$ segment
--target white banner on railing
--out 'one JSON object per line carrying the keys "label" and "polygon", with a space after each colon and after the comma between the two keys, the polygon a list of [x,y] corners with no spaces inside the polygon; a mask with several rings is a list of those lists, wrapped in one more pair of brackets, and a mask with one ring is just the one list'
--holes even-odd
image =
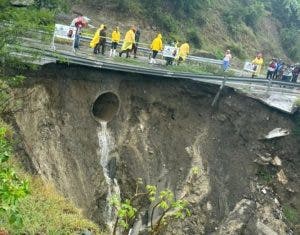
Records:
{"label": "white banner on railing", "polygon": [[76,28],[71,26],[59,24],[55,24],[54,38],[55,37],[67,39],[74,40],[75,36]]}
{"label": "white banner on railing", "polygon": [[244,71],[253,72],[255,71],[255,65],[254,65],[250,62],[246,61],[244,65],[243,71],[244,69]]}
{"label": "white banner on railing", "polygon": [[74,27],[66,25],[59,24],[55,24],[55,29],[53,35],[52,43],[52,47],[55,51],[55,38],[58,38],[72,41],[72,47],[74,48],[75,37],[76,31],[76,27]]}
{"label": "white banner on railing", "polygon": [[178,52],[178,49],[173,46],[166,45],[164,48],[163,52],[162,53],[163,57],[174,58],[175,58]]}

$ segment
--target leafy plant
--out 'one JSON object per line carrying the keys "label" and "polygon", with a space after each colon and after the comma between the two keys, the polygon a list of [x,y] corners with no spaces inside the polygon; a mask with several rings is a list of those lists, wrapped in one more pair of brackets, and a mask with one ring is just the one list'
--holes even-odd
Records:
{"label": "leafy plant", "polygon": [[[170,220],[179,219],[183,219],[188,216],[190,216],[190,212],[188,208],[187,209],[188,203],[188,202],[182,199],[176,200],[172,191],[168,189],[162,191],[157,194],[155,199],[156,203],[152,208],[151,217],[151,234],[156,235],[154,234],[158,234],[162,227],[162,226],[167,225]],[[154,221],[154,214],[155,210],[160,210],[160,215],[157,221]],[[156,187],[155,190],[151,189],[154,194]]]}
{"label": "leafy plant", "polygon": [[6,138],[8,131],[6,127],[2,126],[0,128],[0,216],[8,220],[10,224],[14,224],[16,226],[22,226],[23,220],[22,216],[20,214],[18,207],[20,202],[29,192],[28,185],[28,181],[20,179],[19,177],[9,164],[8,161],[12,153],[12,149],[10,144]]}
{"label": "leafy plant", "polygon": [[[140,191],[142,185],[143,186],[142,180],[138,179],[136,186],[136,190],[134,195],[130,199],[126,199],[123,201],[115,195],[111,196],[110,203],[117,211],[116,215],[117,215],[113,230],[113,234],[115,235],[118,227],[128,232],[134,221],[139,212],[139,209],[135,208],[139,205],[134,206],[139,199],[147,199],[151,204],[150,208],[151,214],[150,223],[151,221],[150,234],[155,235],[161,230],[163,226],[167,225],[170,221],[178,219],[183,219],[188,216],[190,216],[190,212],[188,208],[188,202],[182,199],[176,200],[174,196],[173,192],[168,189],[158,192],[157,191],[157,187],[153,185],[147,185],[142,189],[145,191]],[[159,218],[155,220],[154,215],[156,210],[159,210],[160,214]]]}

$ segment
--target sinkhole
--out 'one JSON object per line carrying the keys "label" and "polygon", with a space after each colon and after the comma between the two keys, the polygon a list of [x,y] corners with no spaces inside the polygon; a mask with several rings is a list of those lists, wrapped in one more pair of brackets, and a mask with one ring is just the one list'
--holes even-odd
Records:
{"label": "sinkhole", "polygon": [[112,120],[117,113],[119,109],[120,102],[118,97],[115,93],[111,92],[107,92],[100,94],[94,102],[92,106],[92,112],[93,116],[97,121],[102,122],[108,122]]}

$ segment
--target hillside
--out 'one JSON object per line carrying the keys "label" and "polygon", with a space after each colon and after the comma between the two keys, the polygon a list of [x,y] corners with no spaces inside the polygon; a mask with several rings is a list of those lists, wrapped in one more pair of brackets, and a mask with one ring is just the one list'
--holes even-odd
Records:
{"label": "hillside", "polygon": [[219,58],[223,57],[223,52],[226,48],[230,48],[235,56],[240,59],[251,58],[259,51],[263,52],[266,58],[276,57],[285,59],[289,58],[295,62],[300,60],[300,0],[269,0],[265,1],[259,0],[244,1],[232,0],[188,0],[165,1],[157,0],[150,1],[134,0],[105,0],[101,1],[93,0],[86,0],[72,6],[72,10],[89,16],[93,20],[93,24],[97,25],[101,23],[106,23],[111,31],[116,24],[120,26],[123,35],[131,24],[140,25],[142,32],[141,38],[143,42],[149,43],[157,32],[163,32],[164,42],[171,40],[190,40],[194,54],[205,50]]}
{"label": "hillside", "polygon": [[[184,235],[203,234],[299,234],[300,214],[299,140],[300,136],[300,116],[298,111],[294,116],[282,113],[224,86],[221,94],[218,85],[166,76],[153,76],[156,66],[149,65],[150,73],[143,74],[104,69],[101,55],[94,57],[100,68],[79,65],[60,57],[57,61],[38,66],[32,64],[41,54],[22,54],[22,45],[28,36],[32,42],[35,36],[49,46],[55,22],[68,24],[80,13],[89,16],[95,26],[105,22],[110,32],[115,25],[119,25],[123,35],[131,25],[139,25],[142,31],[141,41],[148,45],[157,32],[163,32],[164,44],[169,40],[190,40],[193,54],[204,54],[221,58],[225,49],[230,48],[239,62],[246,58],[252,58],[257,51],[263,51],[266,59],[274,55],[289,60],[299,60],[299,1],[255,0],[176,0],[154,1],[130,0],[76,1],[72,3],[59,0],[16,0],[14,4],[9,0],[2,0],[0,4],[0,97],[0,234],[114,234]],[[264,136],[276,128],[283,128],[287,136],[267,140]],[[35,29],[50,32],[45,38],[36,34]],[[91,50],[86,53],[81,47],[74,57],[79,58],[81,52],[90,56]],[[282,6],[289,13],[282,18]],[[96,29],[88,28],[86,32],[93,33]],[[137,61],[116,57],[125,61]],[[219,98],[214,107],[215,96]],[[186,67],[197,66],[186,63]],[[180,69],[184,66],[172,66]]]}

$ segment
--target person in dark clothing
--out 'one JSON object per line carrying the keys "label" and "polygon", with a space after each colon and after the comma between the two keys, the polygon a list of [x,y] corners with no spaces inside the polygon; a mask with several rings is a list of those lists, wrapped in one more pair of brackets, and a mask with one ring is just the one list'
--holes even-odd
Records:
{"label": "person in dark clothing", "polygon": [[107,28],[105,25],[102,30],[100,30],[99,34],[100,38],[98,43],[97,44],[94,49],[94,53],[97,54],[100,52],[100,48],[101,49],[101,53],[103,56],[105,51],[106,37],[106,32]]}
{"label": "person in dark clothing", "polygon": [[135,43],[133,45],[134,58],[137,58],[137,54],[138,44],[140,37],[140,30],[138,26],[137,29],[135,33]]}
{"label": "person in dark clothing", "polygon": [[276,66],[275,71],[274,71],[272,79],[276,79],[279,80],[281,79],[281,75],[280,77],[279,75],[282,69],[283,65],[283,63],[281,59],[279,59]]}
{"label": "person in dark clothing", "polygon": [[300,73],[300,64],[296,64],[292,72],[292,82],[297,83],[297,80]]}

